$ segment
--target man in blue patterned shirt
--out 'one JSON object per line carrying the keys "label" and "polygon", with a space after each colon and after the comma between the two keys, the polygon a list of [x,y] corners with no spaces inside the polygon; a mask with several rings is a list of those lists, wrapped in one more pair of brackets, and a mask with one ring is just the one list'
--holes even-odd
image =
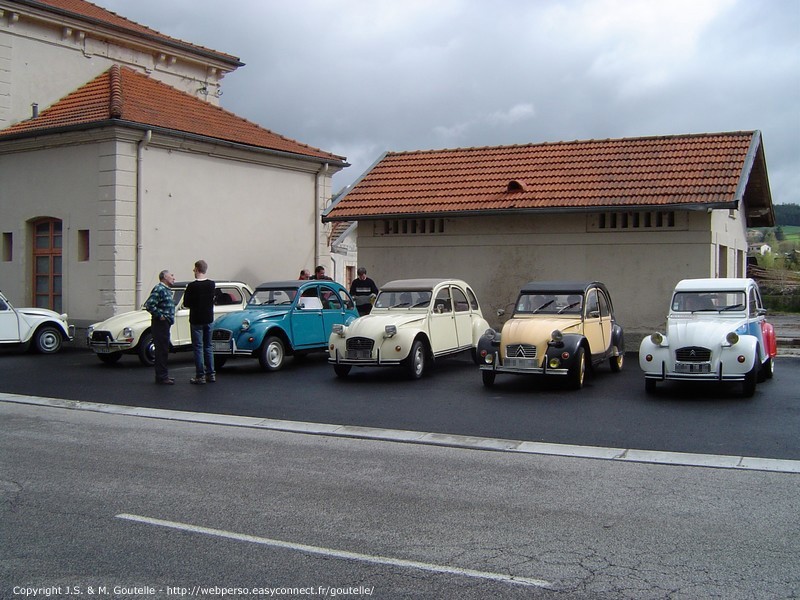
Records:
{"label": "man in blue patterned shirt", "polygon": [[159,275],[159,282],[152,290],[144,306],[151,315],[151,328],[155,350],[155,382],[159,384],[174,385],[174,379],[169,376],[167,363],[170,345],[170,328],[175,319],[175,307],[172,290],[170,288],[175,283],[175,276],[168,270],[162,270]]}

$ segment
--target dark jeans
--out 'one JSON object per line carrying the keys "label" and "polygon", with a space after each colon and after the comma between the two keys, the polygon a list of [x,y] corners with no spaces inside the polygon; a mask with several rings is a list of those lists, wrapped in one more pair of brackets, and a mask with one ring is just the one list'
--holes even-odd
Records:
{"label": "dark jeans", "polygon": [[191,324],[191,337],[197,377],[201,377],[215,374],[214,368],[213,351],[211,343],[211,324],[205,324],[203,325]]}
{"label": "dark jeans", "polygon": [[155,374],[156,380],[161,381],[169,378],[168,366],[167,366],[170,344],[170,330],[171,324],[167,321],[154,318],[151,321],[151,329],[155,348],[154,357]]}

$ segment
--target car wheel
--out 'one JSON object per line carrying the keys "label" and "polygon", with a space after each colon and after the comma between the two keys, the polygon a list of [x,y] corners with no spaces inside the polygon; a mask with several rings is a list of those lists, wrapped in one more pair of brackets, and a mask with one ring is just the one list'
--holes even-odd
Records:
{"label": "car wheel", "polygon": [[278,371],[284,366],[286,354],[284,344],[281,339],[275,336],[269,336],[263,343],[259,357],[259,362],[262,369],[266,371]]}
{"label": "car wheel", "polygon": [[336,375],[341,378],[346,378],[351,370],[351,365],[334,364],[333,368]]}
{"label": "car wheel", "polygon": [[774,362],[773,357],[769,357],[762,367],[763,371],[763,375],[765,379],[772,379],[774,375]]}
{"label": "car wheel", "polygon": [[650,379],[646,378],[645,381],[645,389],[646,393],[651,394],[655,393],[656,389],[657,380],[653,379]]}
{"label": "car wheel", "polygon": [[214,364],[215,370],[218,369],[222,369],[225,365],[227,361],[228,357],[224,355],[214,355]]}
{"label": "car wheel", "polygon": [[568,380],[571,388],[577,390],[582,388],[584,383],[586,370],[585,351],[583,346],[576,351],[573,364],[570,368],[568,374]]}
{"label": "car wheel", "polygon": [[152,333],[148,331],[141,336],[137,349],[138,356],[141,363],[146,366],[153,366],[155,362],[155,346]]}
{"label": "car wheel", "polygon": [[755,393],[759,369],[759,365],[757,359],[757,353],[756,355],[756,359],[752,368],[745,376],[745,378],[742,384],[742,392],[744,397],[748,398],[752,397]]}
{"label": "car wheel", "polygon": [[105,364],[113,364],[117,362],[121,359],[122,353],[120,352],[112,352],[114,353],[98,354],[96,355],[101,362]]}
{"label": "car wheel", "polygon": [[493,387],[495,381],[496,373],[492,371],[484,371],[486,370],[482,371],[481,370],[483,385],[490,388]]}
{"label": "car wheel", "polygon": [[56,327],[46,325],[40,328],[35,335],[34,344],[37,352],[44,354],[50,354],[58,352],[61,349],[63,340],[61,333]]}
{"label": "car wheel", "polygon": [[616,356],[610,356],[609,361],[610,367],[612,372],[617,373],[621,372],[624,362],[624,353],[620,353]]}
{"label": "car wheel", "polygon": [[417,339],[412,345],[411,351],[405,361],[405,367],[410,378],[415,379],[419,379],[424,375],[426,367],[426,351],[424,343]]}

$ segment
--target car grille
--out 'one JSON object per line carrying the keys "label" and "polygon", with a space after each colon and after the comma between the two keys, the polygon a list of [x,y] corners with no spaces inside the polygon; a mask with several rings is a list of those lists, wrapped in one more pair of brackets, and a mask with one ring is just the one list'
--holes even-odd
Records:
{"label": "car grille", "polygon": [[92,331],[91,342],[99,342],[104,343],[113,340],[113,337],[109,331],[105,331],[100,330],[100,331]]}
{"label": "car grille", "polygon": [[370,338],[354,337],[347,340],[346,345],[346,355],[348,359],[367,359],[371,358],[372,350],[374,346],[374,340]]}
{"label": "car grille", "polygon": [[537,350],[536,346],[527,344],[514,344],[506,346],[506,358],[526,358],[531,359],[537,357]]}
{"label": "car grille", "polygon": [[698,347],[685,347],[676,350],[675,355],[677,361],[684,362],[708,362],[711,358],[711,350],[706,348]]}
{"label": "car grille", "polygon": [[212,332],[212,341],[228,341],[232,338],[232,333],[230,330],[220,329],[214,329]]}

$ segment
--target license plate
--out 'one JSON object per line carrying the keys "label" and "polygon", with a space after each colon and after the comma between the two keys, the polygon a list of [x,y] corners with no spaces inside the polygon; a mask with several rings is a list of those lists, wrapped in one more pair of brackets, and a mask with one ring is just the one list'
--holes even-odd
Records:
{"label": "license plate", "polygon": [[351,360],[362,360],[371,358],[371,351],[367,350],[347,350],[347,358]]}
{"label": "license plate", "polygon": [[231,346],[230,342],[222,341],[213,341],[212,344],[213,351],[216,353],[231,353]]}
{"label": "license plate", "polygon": [[512,368],[529,369],[537,368],[538,366],[536,359],[510,357],[505,359],[503,366]]}
{"label": "license plate", "polygon": [[105,354],[110,353],[114,351],[112,348],[104,346],[99,346],[101,347],[95,347],[94,349],[96,353],[101,354]]}
{"label": "license plate", "polygon": [[677,373],[690,374],[706,374],[711,372],[711,367],[710,363],[675,363],[675,370]]}

